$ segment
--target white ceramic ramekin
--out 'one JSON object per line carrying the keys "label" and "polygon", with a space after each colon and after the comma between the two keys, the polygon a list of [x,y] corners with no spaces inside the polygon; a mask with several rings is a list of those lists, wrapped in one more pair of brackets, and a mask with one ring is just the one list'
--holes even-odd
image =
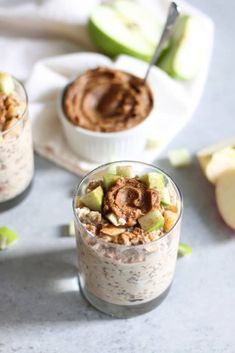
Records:
{"label": "white ceramic ramekin", "polygon": [[68,120],[63,111],[62,104],[63,92],[60,93],[57,102],[58,115],[63,127],[64,132],[68,143],[74,153],[88,161],[98,163],[104,163],[116,160],[129,159],[138,159],[138,157],[144,149],[151,125],[151,121],[155,116],[155,109],[156,95],[150,84],[153,96],[153,107],[148,117],[139,124],[132,128],[123,131],[107,133],[91,131],[74,125]]}

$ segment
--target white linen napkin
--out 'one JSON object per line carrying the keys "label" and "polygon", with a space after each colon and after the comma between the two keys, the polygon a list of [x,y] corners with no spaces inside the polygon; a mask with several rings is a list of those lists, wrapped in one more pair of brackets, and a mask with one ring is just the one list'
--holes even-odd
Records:
{"label": "white linen napkin", "polygon": [[[44,59],[50,55],[70,53],[86,50],[93,51],[94,49],[86,32],[85,25],[89,13],[98,0],[40,0],[30,1],[24,0],[20,2],[12,0],[0,2],[0,29],[4,35],[4,29],[7,36],[0,38],[0,51],[5,54],[0,58],[1,70],[6,70],[23,79],[27,77],[29,70],[34,67],[26,84],[30,102],[30,110],[33,121],[34,144],[37,152],[65,168],[77,174],[82,174],[93,168],[95,165],[82,160],[73,154],[67,145],[56,112],[56,96],[68,80],[90,67],[97,66],[97,55],[87,61],[87,53],[83,54],[78,53],[53,57]],[[207,27],[205,33],[208,43],[204,56],[204,61],[201,70],[195,79],[188,82],[178,82],[172,79],[159,69],[155,68],[152,73],[159,95],[157,112],[158,120],[151,130],[153,137],[159,140],[159,148],[154,151],[146,151],[138,158],[151,162],[187,122],[191,117],[199,101],[205,82],[210,61],[213,41],[213,23],[208,17],[184,2],[179,2],[184,12],[198,14],[204,17]],[[146,69],[146,64],[126,56],[120,56],[113,65],[136,74],[142,74]],[[152,7],[160,19],[163,23],[169,0],[138,0],[148,6]],[[100,60],[111,64],[108,58],[100,56]],[[9,29],[16,37],[9,38]],[[17,51],[17,55],[11,55]]]}

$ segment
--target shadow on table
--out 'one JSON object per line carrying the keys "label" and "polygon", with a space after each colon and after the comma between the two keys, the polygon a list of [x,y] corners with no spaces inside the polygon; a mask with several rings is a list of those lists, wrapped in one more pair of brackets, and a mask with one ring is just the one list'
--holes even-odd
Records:
{"label": "shadow on table", "polygon": [[110,318],[99,312],[89,305],[81,295],[78,289],[75,250],[65,250],[12,258],[0,259],[0,326],[5,325],[27,324],[34,322],[50,322],[59,321],[64,322],[74,321],[78,322],[104,319],[109,320]]}
{"label": "shadow on table", "polygon": [[[173,168],[167,159],[161,159],[154,163],[168,173],[175,181],[182,192],[184,203],[184,220],[183,225],[186,232],[192,230],[193,234],[195,234],[198,227],[198,222],[201,222],[207,231],[207,235],[204,239],[204,244],[213,242],[214,240],[218,242],[224,242],[232,238],[233,232],[223,222],[217,210],[215,196],[214,186],[209,183],[204,176],[195,158],[194,157],[193,163],[185,168]],[[192,217],[192,213],[189,215],[187,211],[189,206],[195,210],[195,219],[190,219],[186,216]],[[188,231],[187,226],[191,227]],[[195,229],[192,228],[195,223]]]}
{"label": "shadow on table", "polygon": [[[36,153],[34,154],[35,162],[35,178],[37,182],[39,177],[41,177],[41,174],[47,174],[49,179],[50,176],[54,179],[57,184],[61,182],[68,189],[68,196],[72,198],[73,196],[75,187],[82,177],[70,172],[64,168],[59,166],[43,157]],[[67,185],[71,185],[70,189]]]}
{"label": "shadow on table", "polygon": [[60,167],[56,165],[52,162],[41,156],[37,153],[35,151],[34,155],[35,165],[35,170],[42,171],[54,170],[58,170],[62,169]]}
{"label": "shadow on table", "polygon": [[77,175],[58,165],[49,160],[35,152],[34,155],[35,167],[35,171],[38,172],[47,172],[48,174],[48,171],[60,173],[64,173],[68,174],[71,178],[71,179],[75,178],[74,179],[80,178]]}

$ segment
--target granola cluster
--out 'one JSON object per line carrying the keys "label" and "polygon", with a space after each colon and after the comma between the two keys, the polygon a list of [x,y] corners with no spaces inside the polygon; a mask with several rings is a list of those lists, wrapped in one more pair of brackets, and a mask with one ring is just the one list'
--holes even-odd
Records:
{"label": "granola cluster", "polygon": [[81,222],[87,230],[100,238],[105,241],[109,243],[113,243],[123,245],[135,245],[147,243],[151,241],[155,240],[160,237],[161,233],[160,231],[156,231],[152,232],[146,234],[141,228],[137,227],[132,227],[126,228],[120,227],[116,227],[107,222],[106,218],[103,218],[100,212],[90,210],[86,207],[77,208],[77,214]]}
{"label": "granola cluster", "polygon": [[148,243],[159,238],[162,232],[156,231],[149,233],[145,233],[142,229],[138,227],[133,227],[135,228],[127,230],[125,229],[120,229],[120,234],[115,235],[111,235],[112,231],[110,232],[111,227],[110,226],[107,230],[107,227],[102,227],[104,228],[101,228],[99,237],[103,240],[107,242],[112,243],[129,246],[130,245],[138,245]]}
{"label": "granola cluster", "polygon": [[15,92],[9,95],[6,94],[2,92],[0,92],[0,131],[3,132],[13,127],[22,116],[25,110],[25,104]]}

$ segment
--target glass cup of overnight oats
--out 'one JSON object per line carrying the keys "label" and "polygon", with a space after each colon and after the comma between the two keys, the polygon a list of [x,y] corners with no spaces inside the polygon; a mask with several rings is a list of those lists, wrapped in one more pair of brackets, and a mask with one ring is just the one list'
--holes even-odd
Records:
{"label": "glass cup of overnight oats", "polygon": [[0,73],[0,210],[3,210],[15,205],[26,195],[30,187],[34,172],[34,163],[31,126],[28,114],[28,104],[27,95],[23,85],[16,79],[5,73]]}
{"label": "glass cup of overnight oats", "polygon": [[183,207],[181,194],[177,186],[167,174],[154,166],[139,162],[129,161],[123,161],[102,165],[86,175],[76,189],[73,201],[78,259],[79,284],[82,294],[92,305],[101,311],[116,317],[130,317],[145,313],[153,309],[161,303],[168,293],[173,279],[176,263]]}

